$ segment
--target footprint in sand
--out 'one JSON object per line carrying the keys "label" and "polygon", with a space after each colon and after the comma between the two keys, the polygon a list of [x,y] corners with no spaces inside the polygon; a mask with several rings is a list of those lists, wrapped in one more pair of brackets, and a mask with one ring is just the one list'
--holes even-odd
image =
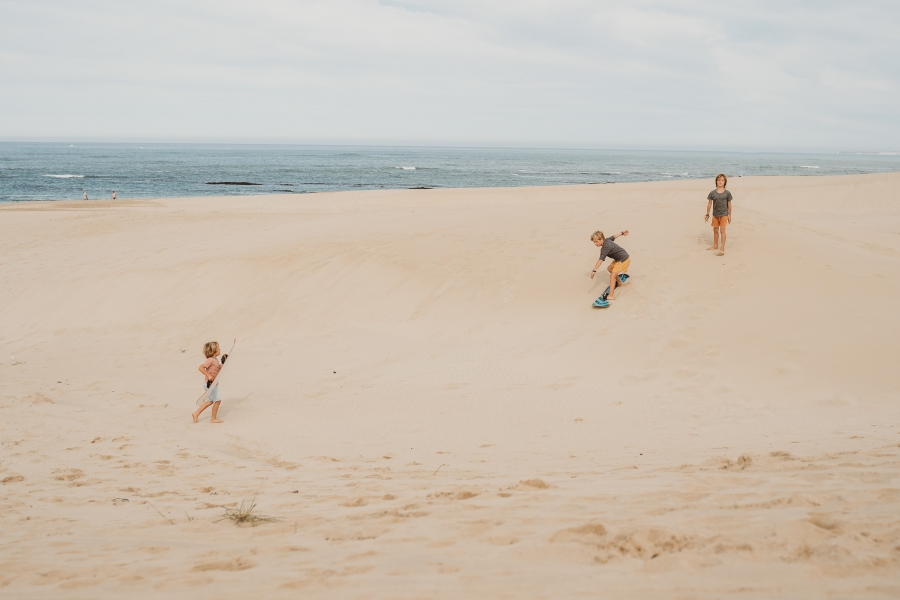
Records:
{"label": "footprint in sand", "polygon": [[579,527],[564,529],[557,532],[549,539],[553,543],[561,543],[574,542],[588,546],[592,554],[596,552],[593,561],[603,564],[620,557],[630,557],[651,560],[665,554],[677,553],[696,546],[694,539],[688,536],[677,535],[662,529],[641,527],[626,533],[611,536],[603,525],[596,523],[590,523]]}
{"label": "footprint in sand", "polygon": [[749,455],[743,454],[735,461],[721,456],[713,458],[703,463],[702,466],[708,468],[712,467],[719,470],[732,471],[742,471],[750,467],[753,461]]}
{"label": "footprint in sand", "polygon": [[428,495],[428,499],[437,499],[446,498],[456,500],[466,500],[478,496],[482,492],[466,490],[463,490],[458,492],[440,492]]}
{"label": "footprint in sand", "polygon": [[256,567],[257,563],[241,557],[231,560],[226,560],[203,563],[194,566],[192,571],[208,571],[212,570],[233,571],[240,571]]}
{"label": "footprint in sand", "polygon": [[521,481],[516,485],[508,489],[516,489],[522,491],[531,491],[548,489],[551,487],[541,479],[533,479]]}

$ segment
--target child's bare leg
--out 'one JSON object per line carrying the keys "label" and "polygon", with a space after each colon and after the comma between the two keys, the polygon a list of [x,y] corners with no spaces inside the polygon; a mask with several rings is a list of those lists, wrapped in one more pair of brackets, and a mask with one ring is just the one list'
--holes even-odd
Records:
{"label": "child's bare leg", "polygon": [[610,292],[608,296],[607,295],[607,300],[611,300],[615,299],[615,290],[618,284],[618,277],[613,271],[612,264],[608,269],[610,276]]}
{"label": "child's bare leg", "polygon": [[221,423],[224,421],[217,419],[217,414],[219,407],[221,403],[217,402],[213,404],[213,406],[211,418],[211,423]]}
{"label": "child's bare leg", "polygon": [[717,254],[722,255],[724,255],[725,251],[726,232],[726,228],[725,227],[721,227],[721,249],[719,253]]}
{"label": "child's bare leg", "polygon": [[706,249],[708,250],[713,250],[718,248],[719,228],[720,227],[713,227],[714,235],[714,244],[710,247]]}
{"label": "child's bare leg", "polygon": [[207,401],[196,410],[192,415],[194,423],[197,423],[200,414],[207,408],[214,403]]}

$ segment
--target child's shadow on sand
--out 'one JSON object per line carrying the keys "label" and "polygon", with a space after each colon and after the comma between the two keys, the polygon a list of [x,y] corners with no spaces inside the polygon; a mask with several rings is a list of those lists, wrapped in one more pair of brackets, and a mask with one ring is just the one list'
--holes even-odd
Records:
{"label": "child's shadow on sand", "polygon": [[243,403],[250,399],[245,396],[243,397],[235,397],[224,400],[217,414],[219,419],[220,417],[224,422],[232,411],[241,407]]}
{"label": "child's shadow on sand", "polygon": [[601,277],[601,273],[598,271],[591,282],[590,293],[598,293],[606,288],[609,284],[609,274],[604,268],[603,272],[605,275],[605,277]]}

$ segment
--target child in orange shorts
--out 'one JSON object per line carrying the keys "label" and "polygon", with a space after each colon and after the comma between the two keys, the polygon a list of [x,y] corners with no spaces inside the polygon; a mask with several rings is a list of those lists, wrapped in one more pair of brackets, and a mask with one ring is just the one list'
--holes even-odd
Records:
{"label": "child in orange shorts", "polygon": [[[614,300],[616,287],[620,286],[622,281],[627,278],[626,272],[630,264],[630,259],[629,254],[614,241],[617,237],[629,235],[629,230],[623,230],[617,235],[613,235],[609,237],[605,237],[602,231],[596,231],[591,236],[591,240],[596,246],[601,248],[601,254],[591,274],[591,279],[593,279],[599,267],[607,257],[611,258],[613,261],[607,269],[610,274],[610,284],[608,294],[601,298],[604,300]],[[623,275],[623,277],[620,281],[619,275]]]}
{"label": "child in orange shorts", "polygon": [[725,174],[719,174],[716,178],[716,189],[710,192],[708,196],[708,200],[707,213],[705,217],[706,222],[710,220],[710,211],[712,208],[712,225],[714,233],[714,244],[706,250],[716,250],[719,246],[719,237],[721,232],[721,249],[718,255],[721,256],[725,254],[726,226],[732,222],[732,202],[733,198],[730,192],[726,190],[727,178]]}

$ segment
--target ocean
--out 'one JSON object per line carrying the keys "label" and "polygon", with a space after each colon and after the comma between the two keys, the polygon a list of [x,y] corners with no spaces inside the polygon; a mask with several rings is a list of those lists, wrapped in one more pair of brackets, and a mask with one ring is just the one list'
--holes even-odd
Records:
{"label": "ocean", "polygon": [[900,153],[814,154],[477,148],[337,146],[206,144],[0,143],[0,202],[81,199],[84,190],[90,199],[106,199],[116,190],[118,199],[220,195],[299,194],[343,190],[472,187],[503,187],[628,182],[707,178],[711,179],[721,171],[732,177],[743,175],[840,175],[900,171]]}

